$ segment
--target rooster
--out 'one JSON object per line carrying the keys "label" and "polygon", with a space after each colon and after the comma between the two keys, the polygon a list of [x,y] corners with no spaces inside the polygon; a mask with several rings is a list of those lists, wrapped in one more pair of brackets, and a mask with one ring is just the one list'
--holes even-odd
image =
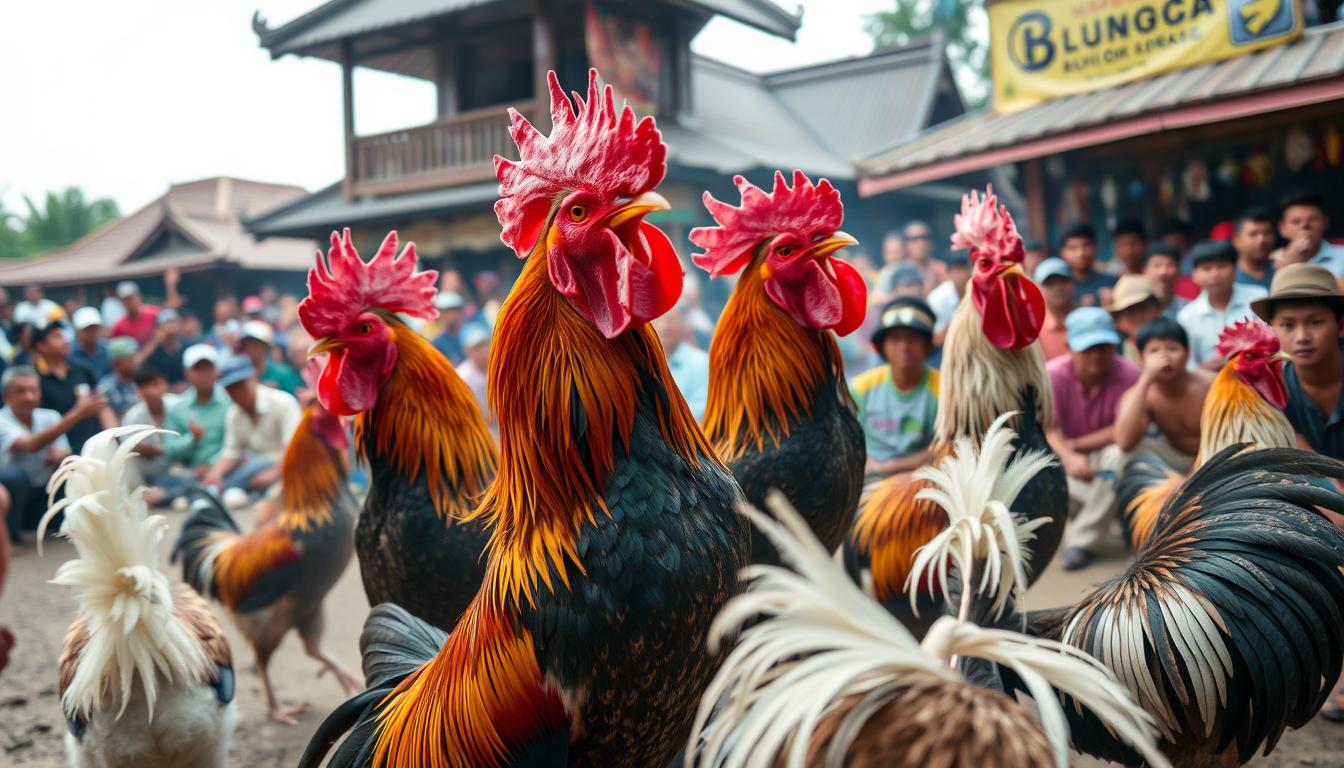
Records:
{"label": "rooster", "polygon": [[279,505],[259,514],[256,527],[245,535],[215,497],[205,492],[195,501],[174,548],[174,560],[181,556],[184,580],[223,604],[255,652],[271,719],[293,726],[305,707],[280,705],[272,687],[268,664],[274,651],[292,628],[301,636],[306,654],[321,664],[322,672],[331,671],[349,694],[362,689],[360,681],[321,650],[320,641],[323,627],[322,602],[349,562],[353,548],[353,528],[357,505],[346,484],[346,432],[340,418],[316,404],[310,405],[282,457]]}
{"label": "rooster", "polygon": [[[863,323],[866,307],[866,285],[856,269],[832,254],[856,240],[839,230],[844,214],[839,194],[826,179],[814,186],[802,171],[794,171],[792,188],[778,171],[770,194],[737,176],[734,180],[742,196],[737,208],[704,193],[704,203],[720,226],[692,229],[689,239],[705,251],[694,255],[692,260],[712,276],[743,273],[721,316],[710,352],[709,390],[704,430],[728,464],[750,504],[760,506],[768,489],[775,488],[810,513],[809,524],[825,546],[834,551],[852,523],[862,489],[865,454],[864,438],[847,386],[835,334],[846,335]],[[752,562],[777,562],[769,542],[758,536],[752,540]]]}
{"label": "rooster", "polygon": [[481,585],[487,531],[481,523],[464,521],[496,472],[497,449],[472,392],[438,351],[397,317],[397,312],[426,319],[438,316],[432,302],[436,272],[417,272],[414,242],[397,255],[397,232],[390,232],[370,262],[361,260],[346,229],[340,237],[334,231],[325,261],[320,253],[308,279],[310,294],[300,303],[297,317],[316,342],[309,355],[329,354],[316,388],[320,402],[333,413],[355,417],[355,443],[360,456],[370,466],[371,484],[358,521],[355,539],[362,579],[369,604],[394,601],[420,618],[442,628],[452,628]]}
{"label": "rooster", "polygon": [[68,732],[64,741],[71,766],[78,768],[146,768],[150,766],[194,766],[224,768],[235,715],[233,661],[224,633],[203,599],[184,583],[172,584],[160,568],[160,544],[169,527],[163,516],[149,516],[143,488],[131,491],[128,486],[135,446],[158,431],[150,427],[130,426],[102,432],[87,442],[81,455],[65,458],[48,485],[53,496],[63,484],[65,498],[51,506],[39,524],[39,551],[48,522],[63,511],[61,533],[73,542],[78,557],[61,565],[53,582],[73,589],[78,615],[67,631],[58,663],[59,689]]}
{"label": "rooster", "polygon": [[[1287,448],[1297,446],[1295,432],[1283,411],[1288,400],[1283,377],[1283,363],[1290,357],[1280,351],[1278,338],[1268,324],[1248,318],[1222,330],[1216,349],[1218,355],[1228,359],[1213,383],[1205,399],[1200,422],[1202,441],[1192,469],[1198,469],[1204,458],[1213,456],[1230,445],[1245,442],[1260,448]],[[1160,510],[1185,479],[1151,451],[1141,451],[1129,460],[1117,485],[1117,506],[1128,543],[1136,550],[1151,536]]]}
{"label": "rooster", "polygon": [[[6,627],[0,626],[0,672],[3,672],[8,664],[10,652],[14,645],[14,638],[12,632]],[[0,595],[2,595],[5,578],[11,553],[11,544],[8,534],[0,535]],[[0,494],[4,493],[3,489],[0,489]]]}
{"label": "rooster", "polygon": [[[1023,244],[1011,216],[990,191],[983,199],[976,192],[964,197],[952,241],[953,247],[970,249],[973,271],[968,288],[947,329],[941,374],[942,386],[931,450],[935,462],[954,453],[957,439],[969,439],[975,446],[1000,414],[1019,411],[1018,449],[1050,452],[1046,439],[1053,414],[1050,384],[1039,345],[1034,344],[1046,315],[1041,291],[1022,272]],[[896,614],[918,638],[942,611],[937,585],[918,584],[913,611],[904,590],[917,551],[948,525],[945,511],[919,493],[927,483],[906,473],[883,480],[866,495],[844,544],[843,559],[849,573],[866,591]],[[1056,463],[1033,476],[1012,508],[1027,520],[1050,519],[1053,523],[1039,528],[1028,549],[1029,577],[1034,580],[1058,548],[1068,511],[1067,485],[1063,470]]]}
{"label": "rooster", "polygon": [[576,94],[574,109],[551,72],[552,126],[549,138],[511,109],[511,130],[521,160],[495,159],[502,199],[495,204],[504,242],[527,261],[498,317],[487,388],[500,433],[500,469],[477,512],[492,528],[484,583],[464,615],[438,648],[436,635],[405,614],[379,608],[371,620],[383,623],[377,636],[397,640],[367,645],[364,663],[370,690],[338,709],[317,731],[301,764],[316,765],[343,731],[354,728],[333,757],[333,766],[663,766],[687,739],[695,706],[720,661],[704,649],[711,619],[737,589],[737,572],[747,559],[748,531],[732,507],[740,491],[699,428],[673,382],[660,343],[647,322],[672,308],[681,292],[682,270],[669,238],[643,217],[668,205],[654,190],[666,172],[666,148],[651,117],[637,121],[628,105],[617,111],[610,87],[599,90],[596,71],[590,71],[586,100]]}

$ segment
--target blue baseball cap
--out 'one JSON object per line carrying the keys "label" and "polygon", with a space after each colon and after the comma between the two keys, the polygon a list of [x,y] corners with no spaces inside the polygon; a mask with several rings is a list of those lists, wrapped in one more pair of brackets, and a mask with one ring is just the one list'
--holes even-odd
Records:
{"label": "blue baseball cap", "polygon": [[245,380],[255,375],[256,371],[252,363],[248,357],[241,355],[232,355],[222,364],[217,384],[222,387],[227,387]]}
{"label": "blue baseball cap", "polygon": [[1068,347],[1075,352],[1082,352],[1099,345],[1106,344],[1118,346],[1122,339],[1116,330],[1110,314],[1100,307],[1084,307],[1073,310],[1065,319]]}
{"label": "blue baseball cap", "polygon": [[1052,257],[1043,260],[1038,264],[1032,278],[1038,285],[1043,284],[1049,277],[1063,277],[1072,280],[1072,271],[1068,264],[1062,258]]}

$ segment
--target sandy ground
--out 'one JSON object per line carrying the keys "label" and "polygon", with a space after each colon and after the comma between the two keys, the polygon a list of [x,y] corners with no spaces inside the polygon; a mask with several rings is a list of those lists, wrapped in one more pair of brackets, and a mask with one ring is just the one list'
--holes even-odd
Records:
{"label": "sandy ground", "polygon": [[[6,593],[0,601],[0,624],[12,627],[18,643],[8,668],[0,678],[0,766],[62,767],[64,723],[56,691],[56,662],[73,604],[63,590],[45,583],[73,550],[65,541],[54,541],[46,549],[45,557],[39,558],[31,545],[23,547],[11,563]],[[259,680],[249,647],[226,620],[238,672],[238,724],[231,746],[231,764],[251,768],[290,768],[296,764],[314,728],[344,697],[331,676],[315,679],[317,664],[305,656],[296,635],[287,639],[275,656],[272,667],[273,681],[282,702],[307,704],[309,709],[295,728],[269,721]],[[327,601],[325,647],[350,669],[358,669],[357,637],[368,608],[357,573],[354,561]],[[1254,763],[1261,766],[1344,766],[1344,727],[1318,719],[1301,731],[1287,733],[1273,755]],[[1033,607],[1046,607],[1074,599],[1091,585],[1115,574],[1124,564],[1124,553],[1118,547],[1100,562],[1075,575],[1055,568],[1048,572],[1028,598]],[[184,515],[168,513],[175,529]],[[1078,766],[1102,765],[1094,760],[1079,759]],[[239,524],[250,525],[251,514],[243,514]]]}

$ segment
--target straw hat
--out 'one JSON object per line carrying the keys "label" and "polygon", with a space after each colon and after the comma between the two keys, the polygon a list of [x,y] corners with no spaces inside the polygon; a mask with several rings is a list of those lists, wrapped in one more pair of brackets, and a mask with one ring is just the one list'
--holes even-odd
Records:
{"label": "straw hat", "polygon": [[1344,295],[1340,292],[1334,276],[1328,269],[1308,263],[1300,263],[1287,266],[1277,271],[1272,280],[1270,293],[1266,297],[1252,302],[1251,307],[1255,314],[1267,322],[1271,321],[1275,307],[1281,302],[1310,300],[1323,303],[1339,314],[1344,314]]}
{"label": "straw hat", "polygon": [[1156,300],[1157,296],[1152,282],[1147,276],[1128,274],[1120,277],[1114,286],[1112,301],[1105,309],[1112,314],[1118,313],[1135,306],[1150,299]]}

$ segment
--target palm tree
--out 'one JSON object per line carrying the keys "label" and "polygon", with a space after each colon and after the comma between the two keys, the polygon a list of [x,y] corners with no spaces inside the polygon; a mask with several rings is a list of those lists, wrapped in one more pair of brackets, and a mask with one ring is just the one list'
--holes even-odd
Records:
{"label": "palm tree", "polygon": [[104,223],[119,216],[118,207],[112,199],[104,198],[88,201],[82,190],[76,187],[70,187],[59,193],[48,192],[40,210],[28,196],[23,197],[28,210],[23,229],[24,251],[28,253],[37,253],[62,247],[73,242]]}

